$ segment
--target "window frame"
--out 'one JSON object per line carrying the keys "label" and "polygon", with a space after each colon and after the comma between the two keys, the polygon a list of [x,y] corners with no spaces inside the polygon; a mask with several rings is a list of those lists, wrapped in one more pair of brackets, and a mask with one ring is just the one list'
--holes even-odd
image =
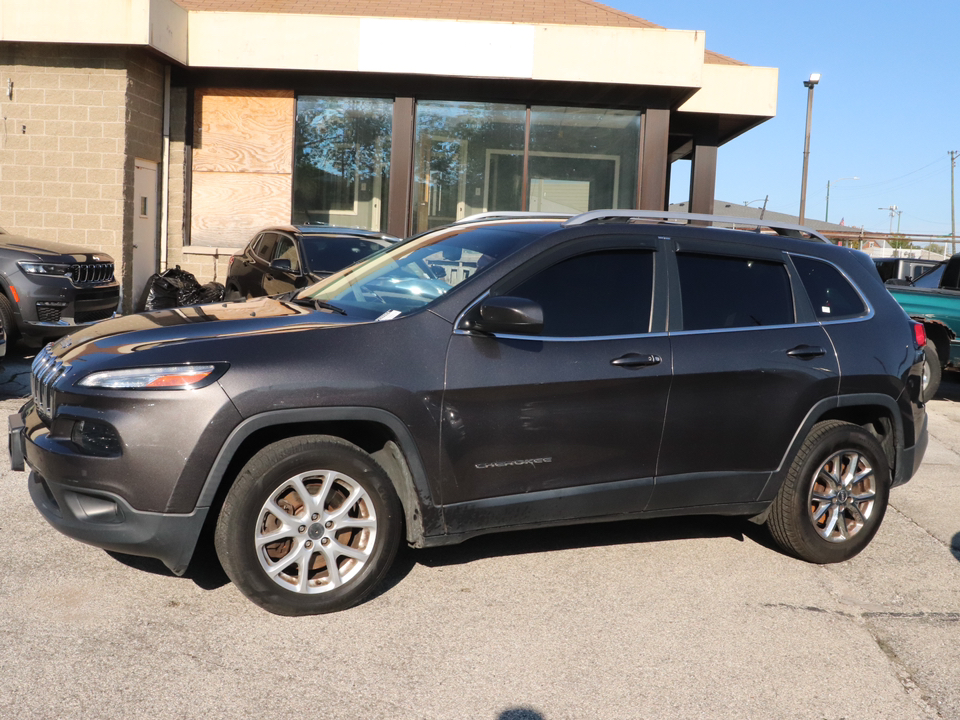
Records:
{"label": "window frame", "polygon": [[667,335],[667,271],[664,255],[666,238],[638,233],[592,235],[569,240],[545,251],[511,271],[492,285],[488,290],[468,304],[456,318],[454,334],[473,335],[477,333],[461,329],[461,323],[479,304],[489,297],[508,295],[510,290],[550,267],[578,256],[608,251],[650,251],[653,257],[650,322],[649,332],[613,335],[567,336],[529,335],[490,333],[486,336],[504,339],[540,342],[582,342],[662,336]]}

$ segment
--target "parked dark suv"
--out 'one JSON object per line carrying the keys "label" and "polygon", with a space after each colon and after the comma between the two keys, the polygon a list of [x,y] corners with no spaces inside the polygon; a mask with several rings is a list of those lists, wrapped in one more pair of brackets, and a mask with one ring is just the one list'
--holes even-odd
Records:
{"label": "parked dark suv", "polygon": [[815,564],[846,560],[864,549],[882,521],[891,488],[912,478],[927,448],[926,414],[919,397],[924,336],[886,291],[869,257],[784,225],[784,236],[656,221],[677,216],[606,210],[573,217],[480,218],[429,231],[289,296],[183,308],[120,318],[75,333],[47,347],[34,362],[32,399],[10,420],[12,464],[21,470],[25,453],[31,498],[49,523],[71,537],[115,551],[158,557],[177,574],[185,572],[205,523],[215,528],[215,547],[226,573],[251,600],[272,612],[295,615],[341,610],[362,600],[384,576],[401,541],[420,547],[460,542],[479,533],[585,521],[688,514],[744,515],[765,523],[785,551]]}
{"label": "parked dark suv", "polygon": [[241,253],[231,256],[225,287],[225,295],[228,300],[279,294],[307,286],[398,241],[396,237],[383,233],[359,229],[328,226],[278,226],[264,229],[257,233]]}
{"label": "parked dark suv", "polygon": [[39,345],[43,340],[62,336],[81,326],[109,318],[116,312],[119,301],[119,285],[114,276],[114,260],[108,254],[66,244],[11,235],[0,228],[0,320],[11,343],[19,337]]}

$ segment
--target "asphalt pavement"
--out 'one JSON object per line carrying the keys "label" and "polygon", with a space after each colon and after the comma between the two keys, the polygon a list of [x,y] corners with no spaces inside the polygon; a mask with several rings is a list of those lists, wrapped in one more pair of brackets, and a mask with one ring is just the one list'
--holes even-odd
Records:
{"label": "asphalt pavement", "polygon": [[[565,718],[742,718],[830,720],[960,718],[960,374],[947,373],[938,397],[929,404],[931,443],[921,471],[909,484],[892,492],[890,509],[875,540],[861,555],[841,565],[815,566],[781,555],[764,530],[744,520],[706,517],[610,523],[480,537],[456,547],[403,552],[382,591],[358,607],[333,615],[303,618],[274,617],[251,604],[230,584],[209,552],[181,579],[155,561],[108,553],[63,537],[44,521],[30,502],[24,473],[11,472],[5,449],[0,458],[0,585],[0,718],[41,718],[266,718],[285,717],[516,720],[559,720]],[[14,412],[27,392],[29,358],[14,352],[0,364],[0,415]]]}

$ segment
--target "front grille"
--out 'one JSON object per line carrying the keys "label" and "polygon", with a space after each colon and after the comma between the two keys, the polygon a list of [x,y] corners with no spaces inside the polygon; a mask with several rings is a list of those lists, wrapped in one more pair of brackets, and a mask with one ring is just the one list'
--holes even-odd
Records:
{"label": "front grille", "polygon": [[75,312],[75,322],[79,324],[86,323],[92,323],[110,318],[114,313],[114,308],[108,308],[104,310],[84,311]]}
{"label": "front grille", "polygon": [[35,357],[31,370],[31,394],[39,415],[46,420],[50,420],[53,415],[54,401],[54,385],[69,367],[54,357],[47,346]]}
{"label": "front grille", "polygon": [[72,265],[70,270],[72,279],[74,283],[79,285],[86,284],[96,284],[109,282],[114,279],[114,263],[87,263],[85,264],[76,264]]}

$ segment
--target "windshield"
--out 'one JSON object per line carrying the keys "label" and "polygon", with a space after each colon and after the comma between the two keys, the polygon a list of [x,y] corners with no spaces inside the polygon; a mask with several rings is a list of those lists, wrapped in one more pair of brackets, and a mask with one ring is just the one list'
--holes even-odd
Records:
{"label": "windshield", "polygon": [[309,270],[320,273],[324,272],[328,273],[339,270],[360,260],[380,250],[385,244],[361,238],[345,236],[326,236],[302,235],[302,245],[306,258],[306,263]]}
{"label": "windshield", "polygon": [[389,248],[300,291],[293,299],[298,302],[313,301],[320,307],[333,307],[347,315],[359,319],[391,319],[418,309],[437,299],[456,286],[480,273],[486,268],[529,244],[558,225],[554,223],[514,220],[508,223],[489,222],[462,226],[450,226],[431,231]]}

